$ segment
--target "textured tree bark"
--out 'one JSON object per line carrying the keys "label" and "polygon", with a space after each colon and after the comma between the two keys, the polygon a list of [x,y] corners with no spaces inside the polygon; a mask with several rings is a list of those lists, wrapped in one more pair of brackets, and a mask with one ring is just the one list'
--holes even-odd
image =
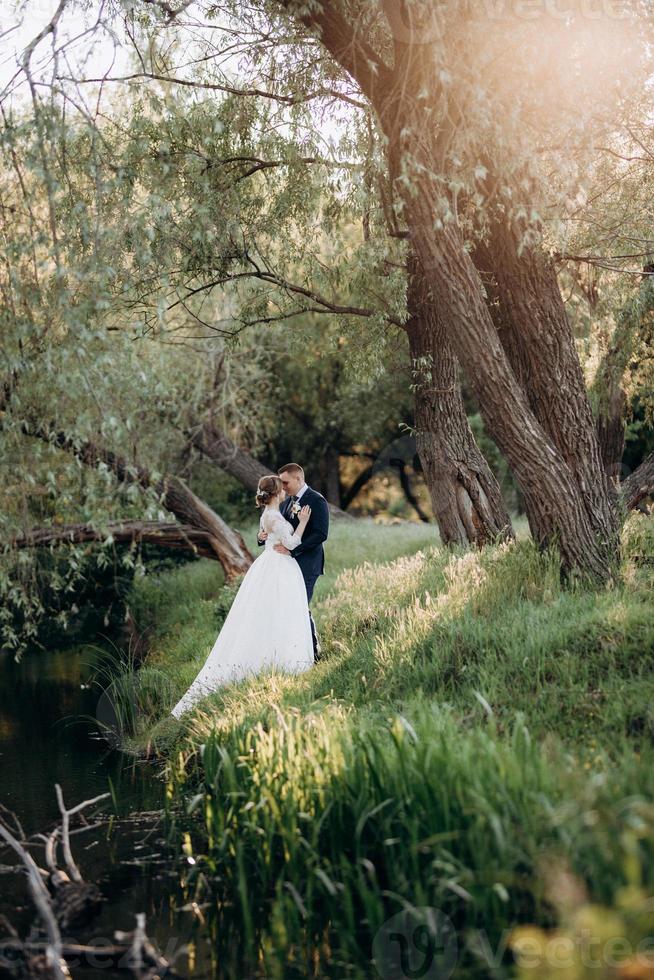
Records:
{"label": "textured tree bark", "polygon": [[110,522],[101,529],[88,524],[78,524],[35,527],[10,539],[5,546],[9,549],[25,549],[72,543],[95,542],[104,540],[108,532],[116,543],[144,542],[167,548],[189,552],[201,557],[217,560],[218,556],[210,535],[192,526],[171,522],[122,521],[124,522]]}
{"label": "textured tree bark", "polygon": [[406,326],[415,376],[415,422],[417,447],[443,544],[473,544],[481,546],[497,538],[514,538],[511,520],[501,495],[500,487],[475,441],[469,426],[460,388],[457,363],[428,283],[411,259],[407,299],[409,316]]}
{"label": "textured tree bark", "polygon": [[556,542],[560,550],[563,574],[580,571],[600,580],[611,578],[617,558],[616,541],[596,534],[579,491],[573,472],[535,417],[525,395],[512,370],[487,308],[477,273],[457,227],[450,222],[435,233],[434,228],[438,207],[431,184],[426,181],[416,195],[405,194],[406,214],[415,248],[446,327],[449,341],[465,371],[489,430],[508,460],[525,496],[532,533],[541,548]]}
{"label": "textured tree bark", "polygon": [[[264,476],[276,475],[274,472],[244,450],[239,447],[212,423],[205,423],[191,435],[191,441],[194,446],[223,471],[231,475],[254,493],[258,486],[259,479]],[[331,517],[346,517],[353,520],[351,515],[346,514],[338,505],[328,500]]]}
{"label": "textured tree bark", "polygon": [[[453,350],[464,370],[488,428],[507,459],[522,489],[534,539],[542,546],[557,543],[564,576],[577,571],[603,582],[613,577],[619,557],[619,544],[613,517],[605,506],[605,475],[590,441],[590,461],[573,459],[567,448],[574,435],[564,434],[563,449],[544,428],[512,368],[489,313],[479,277],[455,219],[443,211],[443,182],[431,179],[432,174],[447,177],[450,127],[460,121],[459,108],[437,84],[420,28],[420,10],[409,4],[382,4],[392,39],[392,66],[386,63],[356,21],[348,18],[348,6],[319,0],[308,8],[291,0],[279,0],[279,4],[316,35],[338,64],[355,79],[376,112],[388,142],[387,151],[390,176],[402,200],[409,236]],[[534,272],[545,276],[535,284],[543,304],[543,319],[554,331],[550,344],[562,344],[572,397],[577,396],[576,367],[568,363],[567,336],[563,336],[557,308],[550,317],[551,281],[537,263]],[[582,406],[580,445],[587,441],[586,409]],[[539,367],[545,379],[551,371],[547,359]],[[600,499],[599,514],[592,514],[591,500]],[[532,314],[529,302],[523,312],[528,324]],[[545,392],[555,386],[544,383]],[[519,295],[520,307],[526,298]],[[401,23],[393,23],[399,13]]]}
{"label": "textured tree bark", "polygon": [[[605,521],[604,511],[597,517],[589,515],[587,505],[595,490],[586,483],[581,488],[570,462],[540,424],[509,362],[487,308],[478,273],[466,249],[459,226],[442,213],[443,189],[429,177],[434,172],[447,173],[445,146],[449,137],[447,124],[439,132],[433,119],[439,92],[431,93],[423,44],[415,43],[416,31],[394,32],[394,67],[388,67],[338,5],[321,2],[311,9],[296,13],[297,20],[316,31],[338,64],[355,78],[374,107],[388,141],[387,151],[390,175],[404,204],[404,216],[412,243],[452,350],[463,367],[489,431],[506,457],[523,491],[533,536],[541,547],[556,543],[560,551],[562,573],[582,572],[603,582],[612,577],[618,557],[617,536],[612,533],[613,521]],[[401,165],[409,160],[412,176],[407,180]],[[603,534],[597,531],[597,522],[610,525]],[[601,485],[604,473],[593,472],[594,479]],[[550,368],[546,361],[540,368],[546,375]],[[551,323],[556,331],[559,322],[556,316]],[[383,8],[392,17],[392,4]],[[562,343],[564,339],[555,336],[552,343]],[[285,8],[290,6],[289,0],[280,0]],[[411,17],[410,6],[402,8]]]}
{"label": "textured tree bark", "polygon": [[[517,254],[523,228],[509,226],[507,219],[491,213],[487,242],[478,245],[473,255],[478,271],[493,276],[489,287],[490,309],[504,351],[534,415],[572,473],[592,530],[611,547],[618,548],[618,520],[615,489],[605,468],[583,374],[552,260],[538,247],[527,245]],[[530,524],[538,519],[526,507]]]}
{"label": "textured tree bark", "polygon": [[105,448],[89,441],[78,443],[65,433],[46,426],[36,424],[26,426],[26,433],[40,438],[74,455],[87,465],[94,466],[103,461],[121,482],[132,483],[155,490],[163,506],[177,517],[180,522],[206,534],[210,544],[222,566],[228,581],[248,570],[253,559],[241,535],[231,528],[178,477],[167,475],[156,482],[147,469],[138,465],[131,465],[122,457]]}
{"label": "textured tree bark", "polygon": [[212,423],[207,422],[194,431],[191,437],[191,441],[194,446],[221,469],[235,478],[245,487],[255,493],[260,479],[265,476],[274,475],[273,471],[238,446]]}
{"label": "textured tree bark", "polygon": [[639,505],[644,498],[654,494],[654,453],[651,453],[636,470],[625,479],[621,485],[620,492],[621,501],[628,510],[633,509]]}

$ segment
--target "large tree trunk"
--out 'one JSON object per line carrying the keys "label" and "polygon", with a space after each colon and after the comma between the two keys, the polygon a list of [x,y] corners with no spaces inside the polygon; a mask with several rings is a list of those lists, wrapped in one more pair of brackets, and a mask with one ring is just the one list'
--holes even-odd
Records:
{"label": "large tree trunk", "polygon": [[481,546],[497,538],[514,538],[511,520],[501,495],[500,487],[475,441],[469,426],[460,388],[457,363],[428,284],[412,256],[409,269],[408,300],[409,317],[406,326],[415,376],[415,422],[417,447],[443,544],[473,544]]}
{"label": "large tree trunk", "polygon": [[134,483],[156,492],[163,506],[173,514],[183,525],[187,524],[206,534],[210,545],[223,568],[228,581],[248,570],[253,559],[241,535],[231,528],[178,477],[167,475],[156,482],[147,469],[138,465],[131,465],[122,457],[90,441],[79,443],[65,433],[39,424],[26,427],[26,433],[40,438],[74,455],[87,465],[95,466],[102,461],[121,482]]}
{"label": "large tree trunk", "polygon": [[[478,245],[473,256],[478,271],[493,276],[488,285],[491,311],[500,341],[516,378],[519,382],[535,417],[573,475],[590,525],[597,537],[617,547],[618,524],[615,489],[605,469],[583,374],[552,260],[539,247],[526,244],[518,254],[520,240],[527,229],[494,212],[489,216],[487,241]],[[530,514],[527,500],[527,514],[531,524],[537,522],[537,515]]]}
{"label": "large tree trunk", "polygon": [[[438,208],[431,182],[425,180],[417,195],[405,194],[405,208],[413,242],[446,327],[450,343],[464,369],[489,431],[508,460],[524,494],[533,536],[542,548],[556,541],[561,552],[562,570],[566,574],[576,570],[604,581],[612,575],[617,557],[617,543],[614,537],[597,534],[579,490],[579,486],[567,462],[534,416],[525,394],[513,373],[483,298],[480,281],[459,230],[454,224],[447,224],[437,232],[433,231]],[[540,367],[547,373],[549,365],[545,363]]]}
{"label": "large tree trunk", "polygon": [[[606,514],[603,502],[598,515],[590,515],[588,505],[596,491],[586,482],[580,488],[576,473],[585,471],[583,462],[569,459],[540,423],[512,369],[487,308],[480,280],[455,219],[442,216],[443,186],[429,177],[434,171],[447,175],[447,145],[450,135],[445,113],[455,109],[439,91],[419,30],[392,30],[394,63],[389,68],[354,20],[348,20],[346,7],[323,0],[310,7],[295,8],[295,18],[315,32],[340,66],[355,78],[374,107],[388,141],[387,152],[391,178],[403,202],[409,235],[452,349],[465,372],[488,429],[506,457],[523,492],[534,537],[540,546],[557,543],[563,573],[581,572],[604,582],[613,575],[619,554],[615,523]],[[552,318],[552,344],[564,343],[557,315]],[[603,470],[595,471],[593,459],[587,468],[593,480],[603,489]],[[554,388],[554,380],[548,386],[549,362],[540,364],[545,388]],[[382,9],[390,19],[398,7],[388,4]],[[401,9],[408,19],[417,11],[408,4]],[[283,7],[294,10],[293,0],[279,0]],[[410,174],[401,172],[406,163]],[[543,296],[545,306],[551,297]]]}

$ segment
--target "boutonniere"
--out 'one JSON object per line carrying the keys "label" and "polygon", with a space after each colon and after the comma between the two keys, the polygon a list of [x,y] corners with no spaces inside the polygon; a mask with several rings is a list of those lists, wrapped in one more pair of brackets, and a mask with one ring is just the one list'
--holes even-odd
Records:
{"label": "boutonniere", "polygon": [[291,506],[291,514],[296,518],[299,514],[301,509],[301,505],[299,501],[294,501]]}

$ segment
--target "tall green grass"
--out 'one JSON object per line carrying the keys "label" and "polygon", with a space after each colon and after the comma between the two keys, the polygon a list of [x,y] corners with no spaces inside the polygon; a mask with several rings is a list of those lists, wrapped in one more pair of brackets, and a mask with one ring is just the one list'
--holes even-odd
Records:
{"label": "tall green grass", "polygon": [[[366,977],[375,975],[375,939],[391,916],[409,910],[418,920],[426,907],[448,916],[458,938],[457,976],[508,976],[510,932],[520,923],[556,924],[556,907],[547,887],[553,871],[577,878],[597,902],[612,903],[620,887],[629,884],[629,867],[636,856],[648,888],[654,887],[653,752],[649,748],[641,761],[628,751],[600,778],[591,779],[561,751],[542,751],[519,716],[502,738],[491,721],[468,723],[447,708],[417,700],[400,715],[325,703],[316,705],[314,712],[287,712],[256,726],[242,725],[226,734],[211,731],[187,777],[199,792],[189,807],[201,806],[201,822],[192,834],[194,863],[183,885],[190,899],[208,907],[224,977],[259,967],[264,977]],[[179,770],[169,786],[174,797],[184,783]],[[188,818],[172,817],[172,828],[188,829]]]}
{"label": "tall green grass", "polygon": [[[654,680],[653,535],[647,517],[632,514],[623,533],[625,554],[619,582],[601,591],[561,588],[555,554],[539,554],[529,539],[476,552],[435,548],[418,526],[411,541],[370,524],[357,529],[356,559],[327,582],[314,611],[323,642],[324,660],[304,676],[264,673],[251,681],[218,689],[179,722],[154,718],[148,734],[165,758],[172,833],[185,834],[185,852],[194,856],[184,883],[185,894],[204,906],[222,975],[376,977],[376,938],[390,917],[404,910],[419,923],[425,907],[442,910],[454,925],[458,946],[456,976],[510,976],[514,972],[510,940],[515,925],[566,928],[561,889],[577,893],[594,908],[617,909],[629,887],[638,902],[654,891]],[[230,597],[219,608],[194,574],[184,595],[182,572],[169,593],[163,623],[154,639],[153,664],[171,674],[177,698],[201,666]],[[142,593],[140,614],[147,618],[160,598]]]}

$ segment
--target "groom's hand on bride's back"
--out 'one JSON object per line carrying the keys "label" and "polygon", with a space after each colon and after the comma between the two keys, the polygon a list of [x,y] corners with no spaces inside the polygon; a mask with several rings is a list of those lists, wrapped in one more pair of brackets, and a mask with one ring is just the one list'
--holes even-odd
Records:
{"label": "groom's hand on bride's back", "polygon": [[281,554],[285,555],[289,555],[291,554],[290,550],[280,543],[278,543],[273,546],[273,550],[274,550]]}

